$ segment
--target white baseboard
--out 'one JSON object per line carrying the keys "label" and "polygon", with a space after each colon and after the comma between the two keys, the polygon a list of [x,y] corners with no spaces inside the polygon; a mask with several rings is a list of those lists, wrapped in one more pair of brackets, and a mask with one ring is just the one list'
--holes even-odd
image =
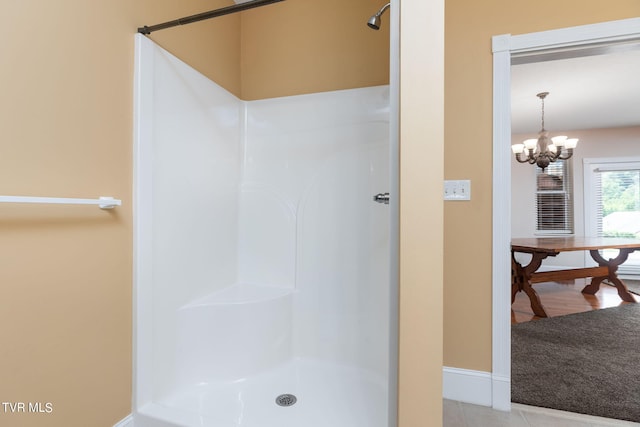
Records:
{"label": "white baseboard", "polygon": [[447,399],[489,407],[492,407],[492,376],[490,372],[477,371],[455,368],[443,367],[443,397]]}
{"label": "white baseboard", "polygon": [[492,408],[497,410],[511,412],[511,382],[509,377],[504,377],[496,375],[492,375]]}
{"label": "white baseboard", "polygon": [[126,417],[115,424],[113,427],[133,427],[133,417],[131,414]]}

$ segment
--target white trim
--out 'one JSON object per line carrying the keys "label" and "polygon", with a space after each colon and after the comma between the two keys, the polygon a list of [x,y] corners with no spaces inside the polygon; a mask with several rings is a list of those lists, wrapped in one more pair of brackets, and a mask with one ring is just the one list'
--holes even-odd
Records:
{"label": "white trim", "polygon": [[492,286],[492,367],[493,377],[501,379],[492,390],[492,406],[497,409],[510,408],[510,392],[505,394],[506,384],[510,384],[510,249],[510,204],[503,202],[510,200],[511,163],[510,138],[511,130],[510,113],[510,76],[511,56],[562,47],[572,48],[599,43],[610,43],[623,41],[640,40],[640,17],[621,20],[514,36],[507,34],[492,37],[493,62],[493,193]]}
{"label": "white trim", "polygon": [[[493,288],[492,293],[493,320],[492,325],[492,374],[505,380],[508,384],[506,397],[501,387],[492,388],[492,406],[497,409],[510,410],[510,400],[511,344],[510,336],[511,304],[510,282],[511,266],[510,246],[511,234],[511,205],[504,202],[511,199],[511,151],[504,147],[510,147],[511,139],[510,73],[511,61],[509,50],[494,53],[494,68],[493,85],[494,89],[493,136],[494,141],[493,154],[493,201],[492,278]],[[507,44],[509,35],[494,37],[494,47]]]}
{"label": "white trim", "polygon": [[537,51],[566,47],[570,50],[579,47],[593,44],[612,43],[632,40],[638,38],[640,23],[640,18],[631,18],[622,20],[612,21],[580,26],[564,28],[520,35],[512,37],[509,45],[511,54],[526,53]]}
{"label": "white trim", "polygon": [[[152,42],[141,34],[136,34],[135,39],[134,104],[133,193],[133,302],[132,332],[133,362],[132,403],[134,410],[151,400],[152,356],[152,305],[150,299],[141,298],[145,295],[151,295],[150,287],[152,283],[151,272],[151,247],[152,224],[150,211],[152,207],[152,190],[151,145],[153,130],[151,126],[153,105],[153,73],[149,73],[147,68],[152,66],[154,60]],[[140,190],[149,189],[146,193]],[[146,218],[145,222],[139,219]]]}
{"label": "white trim", "polygon": [[389,360],[388,393],[388,427],[397,427],[398,409],[398,374],[399,358],[398,354],[399,306],[399,199],[399,161],[400,81],[400,0],[390,0],[390,15],[390,88],[389,147],[389,189],[391,196],[389,205],[390,213],[389,278]]}
{"label": "white trim", "polygon": [[468,403],[484,406],[491,406],[492,402],[492,378],[491,373],[481,371],[477,371],[455,368],[443,367],[443,398]]}
{"label": "white trim", "polygon": [[134,427],[133,421],[133,417],[131,414],[121,420],[115,424],[114,425],[113,427]]}
{"label": "white trim", "polygon": [[[583,164],[592,164],[623,163],[636,163],[640,162],[640,157],[601,157],[597,158],[583,158]],[[608,171],[620,170],[624,170],[624,168],[614,167],[605,169]]]}
{"label": "white trim", "polygon": [[[594,234],[593,222],[594,224],[594,207],[591,203],[594,197],[592,179],[592,165],[605,164],[609,163],[613,164],[624,163],[640,163],[640,157],[612,157],[608,158],[583,158],[583,200],[585,235]],[[587,254],[585,254],[585,261],[592,261],[591,257]],[[617,170],[616,168],[612,168],[609,170]]]}
{"label": "white trim", "polygon": [[492,388],[491,392],[492,400],[492,408],[497,410],[510,412],[511,408],[511,384],[510,377],[492,374]]}

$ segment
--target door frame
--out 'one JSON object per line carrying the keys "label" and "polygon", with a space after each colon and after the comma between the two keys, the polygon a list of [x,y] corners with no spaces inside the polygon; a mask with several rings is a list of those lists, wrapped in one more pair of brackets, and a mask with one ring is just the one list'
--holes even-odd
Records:
{"label": "door frame", "polygon": [[493,181],[492,258],[492,405],[495,409],[509,411],[511,407],[511,312],[511,277],[510,241],[511,237],[511,208],[509,203],[511,192],[511,114],[510,93],[511,89],[510,72],[512,57],[533,56],[556,49],[572,50],[615,43],[640,40],[640,18],[627,19],[513,36],[509,34],[493,36],[492,41],[493,63]]}

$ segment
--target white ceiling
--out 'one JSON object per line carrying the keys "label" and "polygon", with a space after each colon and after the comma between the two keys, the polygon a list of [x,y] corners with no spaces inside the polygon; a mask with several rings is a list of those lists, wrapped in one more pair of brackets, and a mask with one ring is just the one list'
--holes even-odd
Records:
{"label": "white ceiling", "polygon": [[[602,48],[580,53],[572,52],[563,52],[528,58],[514,58],[511,70],[512,88],[511,93],[512,133],[537,133],[541,126],[541,101],[535,94],[542,92],[550,92],[545,101],[545,127],[552,135],[560,131],[600,128],[633,126],[640,125],[640,44],[618,46],[618,49]],[[565,58],[572,55],[577,57]]]}

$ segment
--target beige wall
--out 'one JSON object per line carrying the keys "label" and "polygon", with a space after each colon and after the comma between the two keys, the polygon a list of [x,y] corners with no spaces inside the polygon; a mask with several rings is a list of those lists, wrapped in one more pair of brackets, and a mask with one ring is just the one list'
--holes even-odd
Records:
{"label": "beige wall", "polygon": [[[0,406],[0,424],[22,426],[111,426],[131,412],[132,161],[133,37],[138,26],[161,22],[229,3],[225,1],[151,1],[107,0],[87,2],[64,0],[53,2],[43,0],[23,2],[11,0],[2,4],[3,24],[0,28],[0,80],[3,84],[0,99],[0,194],[92,198],[104,195],[122,199],[123,206],[107,212],[91,206],[0,205],[0,284],[2,291],[0,319],[4,331],[0,348],[0,392],[3,402],[52,403],[53,413],[9,414]],[[239,94],[239,21],[237,17],[220,21],[225,33],[195,23],[192,29],[156,37],[168,47],[182,46],[178,55],[195,63]],[[204,50],[218,55],[201,55]]]}
{"label": "beige wall", "polygon": [[[194,68],[237,96],[241,97],[241,75],[240,71],[241,45],[241,14],[230,14],[210,20],[206,20],[153,32],[149,37],[155,42]],[[208,11],[233,4],[232,0],[194,0],[186,1],[164,0],[137,0],[136,19],[134,29],[145,25],[150,26]]]}
{"label": "beige wall", "polygon": [[[382,15],[383,25],[377,32],[366,27],[366,20],[385,3],[377,0],[354,0],[347,2],[340,0],[290,0],[219,18],[156,32],[150,36],[154,41],[243,100],[251,100],[389,84],[389,14]],[[163,0],[152,9],[144,10],[145,24],[151,25],[230,4],[231,0],[219,0],[214,4],[202,0],[190,2],[190,7],[179,2]]]}
{"label": "beige wall", "polygon": [[[110,212],[87,206],[0,205],[0,282],[3,292],[0,322],[4,327],[0,358],[4,368],[0,376],[2,401],[51,404],[52,414],[0,413],[0,423],[25,426],[111,426],[131,412],[132,162],[133,37],[138,26],[151,25],[231,4],[231,0],[145,0],[57,1],[36,0],[28,2],[11,1],[3,5],[4,24],[0,27],[0,78],[4,85],[0,99],[0,179],[0,194],[94,198],[104,194],[120,198],[124,205]],[[388,80],[388,25],[378,32],[367,29],[365,20],[383,4],[374,0],[340,1],[291,0],[257,10],[220,18],[154,33],[152,39],[233,93],[249,99],[386,84]],[[263,12],[265,21],[257,20]]]}
{"label": "beige wall", "polygon": [[[123,199],[123,206],[110,213],[87,207],[0,206],[0,283],[4,292],[0,320],[5,327],[1,351],[3,400],[53,402],[54,414],[14,415],[24,426],[110,426],[130,412],[131,362],[131,180],[133,35],[137,26],[161,22],[231,3],[223,1],[118,0],[84,1],[38,1],[4,3],[0,38],[2,94],[0,98],[0,181],[3,194],[79,197],[110,195]],[[445,365],[487,371],[491,369],[491,72],[491,35],[516,34],[638,16],[640,7],[636,0],[603,3],[598,1],[478,2],[451,0],[446,2],[446,51],[444,176],[448,179],[472,179],[474,199],[465,205],[446,205],[444,235]],[[371,0],[290,0],[245,13],[245,18],[229,17],[157,33],[152,38],[234,93],[248,99],[384,84],[388,82],[388,26],[377,33],[367,29],[364,22],[383,2]],[[403,123],[401,321],[401,427],[425,425],[425,419],[439,420],[441,337],[441,237],[428,234],[438,224],[442,163],[440,159],[438,68],[438,2],[403,0]],[[419,25],[422,11],[433,20],[429,25]],[[347,39],[337,36],[337,28],[346,31]],[[265,20],[256,22],[263,11]]]}
{"label": "beige wall", "polygon": [[491,371],[491,282],[492,98],[492,69],[491,36],[503,34],[520,34],[640,16],[640,2],[629,0],[605,3],[596,0],[559,2],[551,0],[529,1],[494,0],[486,2],[473,2],[462,0],[447,0],[445,19],[445,76],[445,179],[471,179],[473,200],[468,203],[445,203],[444,302],[444,366],[486,371]]}
{"label": "beige wall", "polygon": [[442,426],[443,264],[443,208],[442,193],[444,162],[444,1],[403,0],[401,9],[400,86],[400,256],[399,381],[398,427]]}
{"label": "beige wall", "polygon": [[52,403],[52,414],[7,414],[0,406],[0,424],[22,426],[111,425],[129,411],[131,364],[131,201],[132,43],[132,10],[127,0],[90,2],[64,1],[3,2],[2,11],[4,23],[0,28],[0,80],[3,84],[0,99],[0,194],[93,198],[103,195],[122,198],[124,207],[104,212],[95,207],[77,206],[0,205],[0,267],[2,343],[0,348],[2,401]]}
{"label": "beige wall", "polygon": [[248,100],[389,84],[389,13],[383,14],[381,30],[376,31],[369,29],[365,23],[385,2],[380,0],[288,0],[284,2],[244,12],[242,18],[242,56],[241,60],[242,98]]}

